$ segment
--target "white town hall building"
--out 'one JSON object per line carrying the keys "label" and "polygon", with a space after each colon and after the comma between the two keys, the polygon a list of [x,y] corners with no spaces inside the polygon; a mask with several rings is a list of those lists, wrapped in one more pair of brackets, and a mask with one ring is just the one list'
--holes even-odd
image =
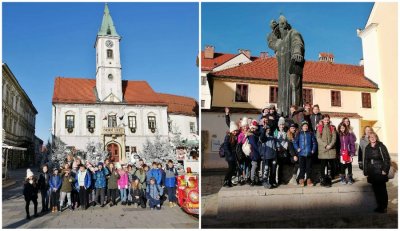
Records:
{"label": "white town hall building", "polygon": [[192,98],[155,92],[146,81],[140,81],[122,80],[120,57],[120,36],[117,32],[106,3],[101,27],[97,35],[95,44],[96,52],[96,79],[91,79],[56,77],[52,102],[52,135],[60,139],[68,146],[77,150],[85,150],[89,142],[101,143],[105,150],[110,152],[112,160],[117,162],[125,159],[128,153],[140,153],[147,138],[153,140],[157,136],[166,139],[173,139],[174,133],[179,132],[183,140],[192,141],[198,141],[198,102]]}

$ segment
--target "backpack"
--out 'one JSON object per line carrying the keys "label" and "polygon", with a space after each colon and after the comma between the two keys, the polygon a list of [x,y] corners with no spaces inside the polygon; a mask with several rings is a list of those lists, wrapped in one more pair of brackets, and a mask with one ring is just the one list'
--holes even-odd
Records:
{"label": "backpack", "polygon": [[224,148],[224,143],[222,143],[219,148],[219,154],[220,158],[224,158],[225,157]]}
{"label": "backpack", "polygon": [[[317,129],[320,135],[322,135],[323,126],[317,126]],[[335,130],[334,126],[333,125],[329,125],[330,131],[332,135]]]}
{"label": "backpack", "polygon": [[245,155],[248,156],[251,154],[251,146],[249,142],[249,140],[250,139],[246,138],[245,142],[242,146],[242,150]]}

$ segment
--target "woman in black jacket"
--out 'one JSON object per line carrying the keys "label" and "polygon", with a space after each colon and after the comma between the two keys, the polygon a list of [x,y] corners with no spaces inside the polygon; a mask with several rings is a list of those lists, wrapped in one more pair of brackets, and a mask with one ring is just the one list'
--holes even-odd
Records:
{"label": "woman in black jacket", "polygon": [[386,147],[379,139],[376,133],[372,132],[369,137],[370,142],[367,146],[365,150],[364,167],[363,171],[365,176],[367,176],[368,183],[372,184],[373,191],[374,191],[378,207],[373,211],[380,213],[386,213],[388,204],[388,197],[386,185],[388,178],[387,174],[388,174],[390,167],[390,156]]}
{"label": "woman in black jacket", "polygon": [[25,207],[26,213],[27,214],[26,219],[31,219],[29,211],[29,206],[31,201],[33,202],[34,206],[34,216],[37,217],[37,209],[38,201],[37,203],[38,193],[38,185],[36,177],[34,177],[33,172],[29,169],[27,169],[27,175],[25,181],[24,180],[23,194],[25,198],[26,203]]}
{"label": "woman in black jacket", "polygon": [[238,127],[234,121],[230,122],[229,132],[226,136],[224,140],[224,150],[225,158],[228,164],[228,170],[226,175],[225,178],[223,186],[226,187],[232,187],[232,183],[231,181],[236,169],[236,157],[237,135],[239,134],[238,129]]}

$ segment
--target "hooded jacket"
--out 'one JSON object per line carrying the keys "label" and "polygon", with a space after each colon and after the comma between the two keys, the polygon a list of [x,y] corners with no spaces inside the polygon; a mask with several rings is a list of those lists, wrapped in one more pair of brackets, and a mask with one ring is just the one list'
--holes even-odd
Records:
{"label": "hooded jacket", "polygon": [[[92,180],[91,179],[92,177],[89,170],[86,170],[86,172],[84,180],[84,186],[86,189],[90,188],[92,183],[91,182]],[[75,176],[75,187],[78,192],[79,192],[80,188],[79,183],[79,178],[83,173],[80,171],[79,170]]]}
{"label": "hooded jacket", "polygon": [[[377,141],[375,147],[372,147],[371,144],[368,144],[365,150],[364,168],[363,171],[364,175],[369,177],[367,179],[369,183],[380,182],[384,182],[388,181],[387,175],[388,174],[390,167],[391,159],[388,151],[385,145],[381,142]],[[381,175],[383,170],[386,174],[386,175]]]}
{"label": "hooded jacket", "polygon": [[165,184],[166,187],[171,187],[169,188],[175,187],[176,183],[176,177],[178,174],[178,173],[174,166],[171,168],[170,169],[167,165],[165,172],[166,173]]}
{"label": "hooded jacket", "polygon": [[277,149],[279,146],[279,144],[276,139],[272,136],[268,134],[266,134],[266,129],[262,128],[259,140],[259,146],[258,144],[259,149],[259,153],[261,157],[262,160],[272,159],[276,159],[277,157]]}
{"label": "hooded jacket", "polygon": [[[317,151],[317,142],[315,137],[313,133],[309,131],[306,132],[302,131],[298,133],[293,142],[293,146],[295,150],[298,154],[300,156],[306,157],[310,156]],[[300,152],[298,152],[298,149],[300,149]]]}

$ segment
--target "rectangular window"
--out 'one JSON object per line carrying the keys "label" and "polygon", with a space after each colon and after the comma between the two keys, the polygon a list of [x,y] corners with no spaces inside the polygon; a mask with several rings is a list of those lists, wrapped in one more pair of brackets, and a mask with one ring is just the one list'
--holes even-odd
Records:
{"label": "rectangular window", "polygon": [[191,133],[195,133],[196,132],[195,123],[194,122],[190,122],[190,131]]}
{"label": "rectangular window", "polygon": [[272,86],[270,87],[269,102],[272,103],[277,103],[278,93],[278,87],[274,86]]}
{"label": "rectangular window", "polygon": [[65,128],[74,128],[74,115],[66,115],[65,119],[66,117],[65,124]]}
{"label": "rectangular window", "polygon": [[109,49],[107,49],[107,58],[108,58],[112,59],[113,57],[113,50]]}
{"label": "rectangular window", "polygon": [[125,152],[130,152],[130,147],[128,146],[125,147]]}
{"label": "rectangular window", "polygon": [[340,91],[331,91],[331,106],[334,106],[341,107],[341,95]]}
{"label": "rectangular window", "polygon": [[87,115],[87,128],[95,128],[95,116],[93,115]]}
{"label": "rectangular window", "polygon": [[237,84],[236,87],[235,102],[248,102],[248,85],[246,84]]}
{"label": "rectangular window", "polygon": [[201,80],[202,85],[207,85],[207,77],[205,76],[203,76],[202,75]]}
{"label": "rectangular window", "polygon": [[131,149],[131,153],[137,153],[137,149],[136,146],[132,146]]}
{"label": "rectangular window", "polygon": [[204,108],[205,106],[205,100],[201,100],[201,107]]}
{"label": "rectangular window", "polygon": [[108,118],[108,127],[117,127],[117,122],[116,115],[109,115]]}
{"label": "rectangular window", "polygon": [[309,104],[313,105],[313,100],[312,89],[304,89],[303,87],[303,104],[309,103]]}
{"label": "rectangular window", "polygon": [[365,108],[371,108],[371,94],[369,93],[363,93],[361,94],[362,96],[362,107]]}
{"label": "rectangular window", "polygon": [[155,129],[156,127],[156,117],[154,116],[148,116],[148,128],[151,129]]}
{"label": "rectangular window", "polygon": [[136,128],[136,116],[128,116],[128,127],[131,128]]}

